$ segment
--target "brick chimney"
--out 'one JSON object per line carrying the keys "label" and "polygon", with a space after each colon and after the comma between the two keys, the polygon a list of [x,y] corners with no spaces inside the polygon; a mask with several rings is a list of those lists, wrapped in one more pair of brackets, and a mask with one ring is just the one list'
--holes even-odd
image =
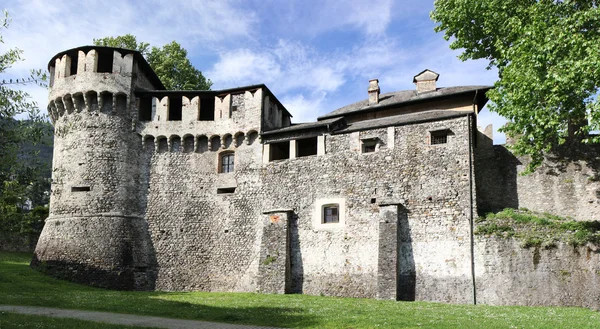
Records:
{"label": "brick chimney", "polygon": [[416,85],[416,89],[417,93],[421,93],[433,91],[437,90],[436,86],[436,82],[439,78],[439,74],[428,69],[426,69],[413,77],[413,81]]}
{"label": "brick chimney", "polygon": [[369,82],[368,94],[369,96],[369,105],[377,104],[379,103],[379,99],[380,89],[378,83],[378,79],[370,79]]}

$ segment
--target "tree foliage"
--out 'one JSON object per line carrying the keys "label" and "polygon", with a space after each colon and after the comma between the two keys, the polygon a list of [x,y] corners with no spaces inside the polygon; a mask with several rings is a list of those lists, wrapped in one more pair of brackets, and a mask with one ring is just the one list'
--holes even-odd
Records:
{"label": "tree foliage", "polygon": [[147,60],[150,65],[167,89],[178,90],[209,90],[212,85],[211,81],[203,76],[202,72],[195,68],[191,63],[187,56],[187,51],[180,44],[175,41],[165,45],[161,48],[155,47],[150,47],[149,43],[142,42],[138,42],[136,37],[128,33],[127,35],[114,37],[107,37],[93,40],[95,45],[125,48],[139,51]]}
{"label": "tree foliage", "polygon": [[438,24],[435,29],[438,33],[444,31],[446,40],[452,40],[450,48],[463,50],[460,59],[485,59],[489,61],[488,68],[497,67],[499,74],[499,79],[487,94],[491,102],[490,109],[507,118],[510,122],[500,129],[509,136],[519,137],[512,149],[518,154],[528,154],[532,156],[531,170],[541,163],[544,152],[568,140],[577,140],[589,143],[600,143],[600,136],[588,133],[600,129],[600,104],[597,98],[600,86],[600,12],[598,0],[437,0],[431,18]]}
{"label": "tree foliage", "polygon": [[[27,205],[40,206],[47,203],[47,192],[49,188],[49,180],[44,174],[44,169],[48,170],[47,166],[36,157],[37,149],[31,146],[39,142],[49,134],[49,124],[40,112],[35,102],[30,101],[29,96],[26,92],[14,88],[16,84],[32,82],[37,82],[43,86],[46,77],[40,70],[33,71],[28,79],[15,79],[15,83],[9,79],[0,79],[0,231],[30,234],[32,229],[40,231],[40,220],[43,224],[43,218],[39,217],[39,211],[32,213],[27,211]],[[11,48],[4,53],[0,54],[0,77],[15,63],[22,59],[22,51],[16,48]],[[8,27],[10,22],[7,11],[3,11],[3,15],[0,19],[0,31]],[[0,43],[4,42],[0,32]],[[17,117],[25,118],[18,121]]]}

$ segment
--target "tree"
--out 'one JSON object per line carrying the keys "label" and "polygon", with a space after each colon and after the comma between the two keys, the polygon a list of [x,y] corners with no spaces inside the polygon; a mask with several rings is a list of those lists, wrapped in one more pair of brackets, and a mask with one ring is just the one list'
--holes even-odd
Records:
{"label": "tree", "polygon": [[513,149],[518,155],[528,154],[532,156],[532,161],[528,169],[532,170],[542,162],[544,153],[569,140],[577,140],[586,143],[600,143],[600,135],[589,135],[590,131],[600,129],[600,104],[597,97],[600,86],[600,11],[597,0],[436,0],[431,17],[437,24],[435,32],[445,32],[445,40],[451,40],[450,49],[463,49],[460,59],[485,59],[489,61],[488,69],[495,66],[498,70],[499,79],[487,95],[491,101],[490,109],[507,118],[510,122],[500,129],[509,136],[519,137]]}
{"label": "tree", "polygon": [[[31,146],[39,142],[48,132],[48,122],[40,113],[36,103],[29,100],[29,95],[23,91],[12,88],[17,84],[37,83],[43,86],[46,76],[40,70],[32,71],[30,78],[24,79],[0,79],[0,232],[12,232],[26,234],[35,233],[39,235],[40,225],[44,218],[38,217],[39,211],[48,213],[46,208],[34,213],[28,212],[25,205],[32,200],[33,194],[39,194],[41,190],[49,188],[49,183],[43,174],[44,167],[35,156],[37,152],[35,148]],[[13,47],[0,55],[0,75],[17,62],[21,60],[22,51]],[[10,21],[7,11],[3,11],[3,15],[0,19],[0,30],[8,28]],[[42,203],[48,201],[39,196],[36,201]],[[18,120],[17,115],[26,119]],[[4,43],[1,34],[0,43]],[[32,232],[33,226],[37,232]]]}
{"label": "tree", "polygon": [[150,45],[144,42],[138,42],[135,36],[129,34],[115,37],[107,37],[93,40],[95,45],[104,46],[117,47],[136,50],[145,56],[150,65],[167,89],[178,90],[209,90],[212,85],[211,81],[203,76],[202,72],[195,68],[187,57],[187,51],[180,44],[175,41],[165,45],[161,48],[155,47],[149,49]]}

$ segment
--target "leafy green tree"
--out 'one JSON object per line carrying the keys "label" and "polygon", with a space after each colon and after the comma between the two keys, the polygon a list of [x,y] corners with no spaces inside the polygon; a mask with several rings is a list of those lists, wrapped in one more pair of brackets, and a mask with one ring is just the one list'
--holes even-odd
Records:
{"label": "leafy green tree", "polygon": [[[49,183],[42,173],[44,167],[35,157],[37,150],[33,147],[24,147],[25,144],[31,146],[41,141],[44,136],[48,134],[48,123],[45,118],[40,112],[35,102],[30,101],[28,94],[21,90],[14,89],[15,84],[37,83],[43,86],[46,76],[39,70],[33,71],[28,79],[1,79],[2,74],[15,63],[21,60],[22,51],[13,47],[0,55],[0,231],[4,232],[31,233],[32,228],[30,224],[36,222],[36,229],[39,229],[39,218],[33,219],[39,212],[35,215],[28,212],[26,205],[31,202],[33,193],[45,194],[43,190],[49,189]],[[3,11],[3,15],[0,19],[0,30],[8,28],[10,21],[7,11]],[[41,197],[36,199],[42,204],[47,202],[47,198]],[[27,118],[23,120],[16,120],[17,116]],[[0,43],[4,42],[0,33]]]}
{"label": "leafy green tree", "polygon": [[532,156],[531,171],[541,163],[544,153],[569,140],[582,141],[586,143],[600,143],[600,136],[588,132],[600,129],[600,104],[597,98],[600,84],[600,3],[595,0],[436,0],[431,17],[437,24],[436,32],[444,32],[446,40],[451,40],[450,48],[463,50],[460,59],[487,59],[490,67],[498,68],[499,79],[487,94],[491,102],[490,109],[509,119],[509,123],[500,129],[509,136],[519,137],[512,149],[518,154],[528,154]]}
{"label": "leafy green tree", "polygon": [[202,72],[195,68],[191,63],[187,56],[187,51],[180,44],[175,41],[165,45],[161,48],[155,47],[150,48],[150,44],[143,42],[138,42],[135,36],[129,34],[115,37],[108,37],[92,40],[95,45],[125,48],[139,51],[147,60],[150,65],[167,89],[178,90],[209,90],[212,85],[211,81],[203,76]]}

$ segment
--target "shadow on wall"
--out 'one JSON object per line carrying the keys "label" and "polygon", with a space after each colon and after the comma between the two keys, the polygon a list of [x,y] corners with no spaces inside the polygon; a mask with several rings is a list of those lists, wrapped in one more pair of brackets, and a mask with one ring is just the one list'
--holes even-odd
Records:
{"label": "shadow on wall", "polygon": [[291,271],[291,281],[286,287],[286,293],[295,293],[302,294],[303,292],[304,268],[303,270],[302,255],[298,231],[298,216],[294,214],[291,221],[290,226],[290,253],[291,261],[290,265]]}
{"label": "shadow on wall", "polygon": [[507,208],[519,209],[519,205],[518,190],[517,185],[518,167],[523,163],[515,156],[503,145],[494,145],[491,138],[478,131],[477,141],[477,145],[475,149],[475,175],[477,210],[478,214],[482,216],[490,212],[497,212]]}
{"label": "shadow on wall", "polygon": [[415,261],[413,251],[413,244],[411,234],[411,230],[408,219],[408,211],[404,206],[399,206],[398,217],[398,270],[397,299],[403,301],[415,301],[416,276]]}

